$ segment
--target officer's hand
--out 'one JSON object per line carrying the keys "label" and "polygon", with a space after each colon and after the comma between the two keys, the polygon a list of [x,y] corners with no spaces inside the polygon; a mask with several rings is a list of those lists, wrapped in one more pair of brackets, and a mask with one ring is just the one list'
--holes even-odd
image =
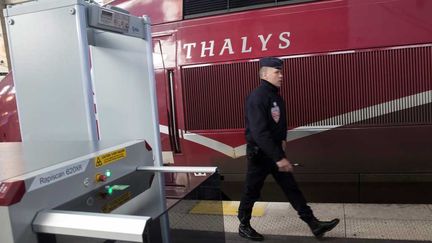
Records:
{"label": "officer's hand", "polygon": [[291,172],[293,171],[293,167],[289,161],[285,158],[281,159],[281,160],[276,162],[277,165],[280,172]]}
{"label": "officer's hand", "polygon": [[285,140],[283,140],[281,145],[282,147],[282,149],[286,154],[287,150],[287,141]]}

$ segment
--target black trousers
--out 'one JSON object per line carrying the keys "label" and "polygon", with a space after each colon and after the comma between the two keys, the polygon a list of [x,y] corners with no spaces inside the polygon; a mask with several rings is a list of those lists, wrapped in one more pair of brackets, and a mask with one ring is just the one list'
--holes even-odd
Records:
{"label": "black trousers", "polygon": [[272,174],[276,182],[280,186],[287,198],[302,220],[309,223],[314,217],[312,210],[308,205],[292,174],[288,172],[279,172],[278,168],[272,160],[261,153],[260,153],[248,159],[248,169],[247,171],[245,188],[242,196],[238,212],[238,217],[241,223],[245,224],[249,223],[254,203],[259,200],[261,190],[267,175]]}

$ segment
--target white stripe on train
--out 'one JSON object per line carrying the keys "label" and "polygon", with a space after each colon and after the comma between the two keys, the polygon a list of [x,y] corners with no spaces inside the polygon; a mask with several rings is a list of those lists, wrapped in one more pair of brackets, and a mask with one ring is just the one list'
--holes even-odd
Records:
{"label": "white stripe on train", "polygon": [[[291,141],[308,136],[330,130],[342,126],[348,125],[349,123],[332,126],[321,126],[318,124],[338,123],[334,121],[345,121],[349,120],[354,123],[395,112],[430,103],[432,103],[432,90],[431,90],[386,102],[343,114],[320,121],[309,124],[289,130],[287,137],[287,141]],[[179,134],[183,135],[184,139],[207,147],[224,154],[232,158],[237,158],[245,156],[246,144],[240,145],[242,146],[233,147],[223,143],[201,135],[187,131],[179,130]],[[160,125],[160,132],[168,135],[168,127],[164,125]]]}

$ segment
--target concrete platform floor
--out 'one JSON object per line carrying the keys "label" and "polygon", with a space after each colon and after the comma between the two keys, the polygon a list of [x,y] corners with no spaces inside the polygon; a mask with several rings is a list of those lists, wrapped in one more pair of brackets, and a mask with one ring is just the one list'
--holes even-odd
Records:
{"label": "concrete platform floor", "polygon": [[[432,205],[420,204],[321,204],[313,203],[309,204],[317,217],[323,220],[329,220],[338,217],[341,221],[338,226],[321,239],[315,239],[306,224],[298,218],[296,212],[289,203],[271,202],[258,202],[265,210],[262,216],[254,217],[251,222],[255,229],[266,237],[264,243],[280,243],[285,242],[308,243],[413,243],[432,242]],[[237,232],[238,228],[238,221],[235,215],[228,215],[194,214],[190,212],[200,201],[184,200],[179,203],[169,211],[169,219],[172,232],[171,238],[173,243],[238,243],[251,242],[239,236]],[[97,240],[86,238],[73,238],[58,236],[57,243],[111,243],[116,241]],[[127,243],[118,241],[115,243]]]}
{"label": "concrete platform floor", "polygon": [[[286,242],[295,243],[422,243],[426,241],[389,240],[379,239],[364,239],[342,238],[338,238],[328,237],[321,239],[317,239],[313,237],[305,236],[290,236],[270,235],[266,235],[265,238],[264,243],[288,243]],[[194,237],[192,241],[189,237],[178,237],[174,236],[174,243],[195,243],[199,242],[206,243],[237,243],[254,242],[240,237],[235,233],[225,233],[222,240],[221,239],[220,235],[216,235],[211,233],[205,232],[200,235],[194,234]]]}
{"label": "concrete platform floor", "polygon": [[[420,204],[322,204],[313,203],[309,204],[318,218],[322,220],[328,220],[338,217],[341,221],[339,225],[325,236],[321,241],[330,242],[385,242],[432,241],[432,205]],[[269,202],[258,202],[266,208],[263,216],[253,218],[251,223],[257,231],[265,235],[269,242],[317,242],[304,222],[299,219],[295,211],[289,203]],[[223,227],[221,216],[198,214],[190,214],[189,212],[197,202],[193,201],[183,201],[170,212],[170,223],[172,228],[190,230],[220,231],[222,227],[226,234],[226,242],[245,242],[237,235],[238,221],[235,215],[223,215]]]}

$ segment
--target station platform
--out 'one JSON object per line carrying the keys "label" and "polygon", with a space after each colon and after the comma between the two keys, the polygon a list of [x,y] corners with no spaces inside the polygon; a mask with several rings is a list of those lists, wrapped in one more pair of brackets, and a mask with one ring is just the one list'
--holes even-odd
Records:
{"label": "station platform", "polygon": [[[251,223],[256,230],[265,236],[265,242],[271,243],[282,242],[296,242],[305,243],[322,241],[339,243],[346,242],[384,243],[393,242],[432,242],[432,204],[329,204],[311,203],[309,204],[318,218],[322,220],[328,220],[338,217],[341,221],[338,226],[319,240],[314,237],[305,223],[300,220],[295,211],[289,203],[273,202],[258,202],[256,206],[260,212],[256,212]],[[194,207],[200,202],[192,201],[184,201],[175,212],[170,212],[170,221],[171,227],[179,229],[201,229],[206,231],[202,236],[202,242],[218,242],[217,237],[211,234],[213,226],[208,224],[208,217],[213,217],[212,212],[204,213],[194,213]],[[223,217],[224,223],[225,243],[250,242],[237,235],[238,221],[228,207]],[[237,202],[232,202],[234,207]]]}

